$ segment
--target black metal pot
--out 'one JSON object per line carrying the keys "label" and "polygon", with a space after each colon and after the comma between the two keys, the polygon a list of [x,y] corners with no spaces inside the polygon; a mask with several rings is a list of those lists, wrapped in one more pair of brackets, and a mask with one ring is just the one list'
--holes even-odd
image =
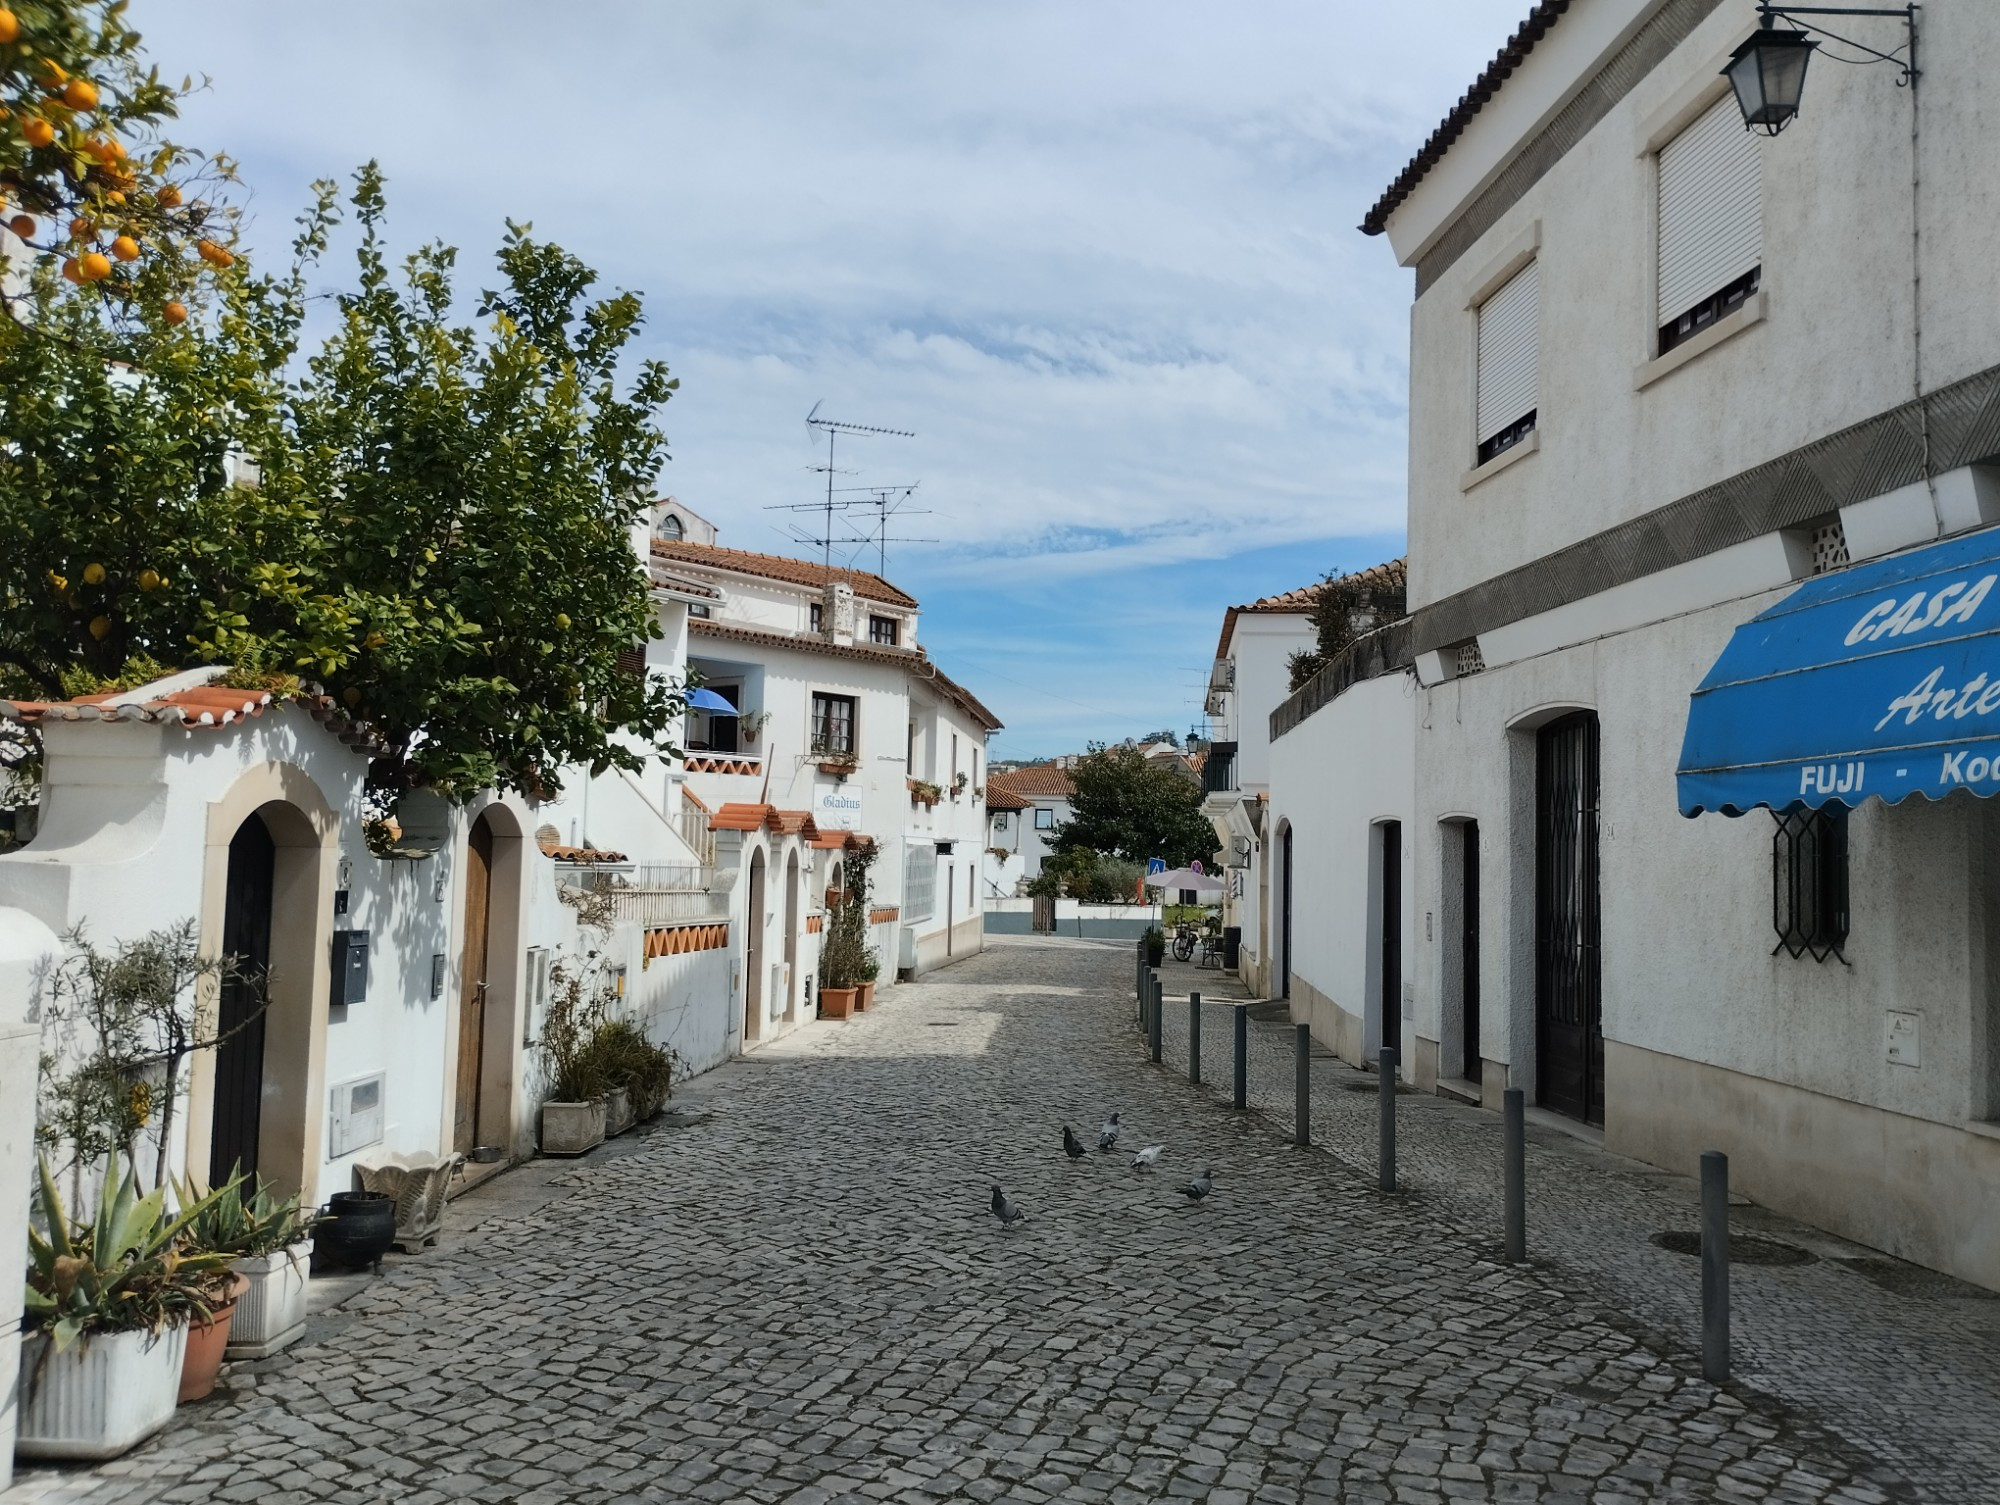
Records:
{"label": "black metal pot", "polygon": [[357,1269],[366,1266],[379,1266],[380,1257],[388,1251],[396,1238],[395,1207],[393,1200],[383,1193],[363,1191],[335,1193],[329,1200],[326,1219],[315,1226],[313,1233],[315,1268]]}

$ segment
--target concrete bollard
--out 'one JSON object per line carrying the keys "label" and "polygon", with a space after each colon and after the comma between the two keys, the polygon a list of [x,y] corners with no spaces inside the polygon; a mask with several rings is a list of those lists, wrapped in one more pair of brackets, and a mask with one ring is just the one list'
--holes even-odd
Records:
{"label": "concrete bollard", "polygon": [[1504,1257],[1509,1264],[1525,1263],[1525,1153],[1524,1090],[1511,1086],[1503,1091]]}
{"label": "concrete bollard", "polygon": [[1728,1163],[1725,1153],[1705,1150],[1700,1158],[1702,1313],[1702,1373],[1713,1384],[1729,1379],[1730,1359]]}
{"label": "concrete bollard", "polygon": [[1233,1010],[1233,1044],[1234,1060],[1233,1107],[1238,1110],[1247,1109],[1247,1004],[1237,1003]]}
{"label": "concrete bollard", "polygon": [[1306,1023],[1295,1023],[1295,1145],[1306,1146],[1311,1144],[1310,1116],[1310,1063],[1311,1041],[1310,1026]]}
{"label": "concrete bollard", "polygon": [[1190,995],[1189,1030],[1189,1059],[1188,1076],[1191,1084],[1199,1084],[1201,1080],[1201,1041],[1202,1001],[1200,992],[1194,991]]}
{"label": "concrete bollard", "polygon": [[1390,1192],[1396,1191],[1395,1132],[1395,1089],[1398,1053],[1394,1047],[1383,1047],[1378,1056],[1379,1084],[1379,1109],[1378,1184],[1381,1191]]}
{"label": "concrete bollard", "polygon": [[1162,1062],[1162,1048],[1164,997],[1163,983],[1156,980],[1153,1004],[1148,1031],[1151,1060],[1155,1065]]}

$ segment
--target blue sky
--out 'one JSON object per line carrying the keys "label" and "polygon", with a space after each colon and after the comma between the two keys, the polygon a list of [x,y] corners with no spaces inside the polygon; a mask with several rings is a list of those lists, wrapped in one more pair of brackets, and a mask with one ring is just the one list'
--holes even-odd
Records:
{"label": "blue sky", "polygon": [[507,216],[533,225],[648,302],[647,352],[669,360],[684,387],[663,418],[676,455],[660,486],[720,523],[727,545],[799,554],[776,507],[812,501],[823,481],[802,419],[817,401],[831,417],[916,431],[841,446],[842,485],[922,483],[904,532],[940,540],[892,546],[889,575],[923,600],[929,649],[1006,720],[995,755],[1036,757],[1194,720],[1224,607],[1401,552],[1409,273],[1353,226],[1528,9],[1525,0],[1263,0],[1256,6],[1022,0],[1008,6],[661,0],[555,7],[488,0],[302,6],[258,0],[135,0],[131,15],[166,74],[207,74],[178,135],[237,157],[250,190],[251,250],[280,251],[312,181],[377,157],[388,175],[395,233],[458,244],[465,288],[477,288]]}

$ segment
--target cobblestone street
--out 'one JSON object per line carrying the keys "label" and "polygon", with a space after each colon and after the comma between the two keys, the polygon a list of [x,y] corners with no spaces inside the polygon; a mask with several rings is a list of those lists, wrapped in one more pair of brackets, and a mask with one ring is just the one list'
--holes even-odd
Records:
{"label": "cobblestone street", "polygon": [[[1916,1324],[1857,1386],[1921,1382],[1918,1353],[1938,1343],[1937,1400],[1958,1456],[1892,1449],[1809,1384],[1810,1352],[1787,1357],[1756,1322],[1762,1286],[1791,1272],[1750,1272],[1744,1385],[1720,1390],[1701,1381],[1671,1294],[1644,1306],[1589,1262],[1505,1268],[1442,1158],[1495,1118],[1411,1122],[1408,1195],[1380,1196],[1357,1137],[1376,1102],[1326,1077],[1322,1134],[1336,1153],[1294,1149],[1273,1112],[1241,1115],[1144,1058],[1134,1024],[1125,946],[1009,939],[843,1025],[820,1025],[688,1085],[668,1118],[574,1163],[537,1162],[466,1196],[444,1249],[398,1261],[283,1357],[228,1372],[222,1390],[140,1451],[94,1472],[32,1471],[3,1499],[15,1502],[248,1501],[409,1502],[896,1501],[1695,1500],[1841,1501],[1992,1499],[1962,1487],[1993,1442],[1965,1419],[1967,1373],[1993,1384],[1993,1302],[1952,1302],[1980,1318]],[[1165,1143],[1158,1174],[1134,1173],[1129,1154],[1063,1158],[1064,1121],[1089,1138],[1112,1109],[1124,1113],[1126,1147]],[[1530,1169],[1572,1205],[1618,1183],[1609,1168],[1538,1145]],[[1289,1115],[1290,1066],[1276,1031],[1256,1032],[1255,1100]],[[1695,1289],[1694,1263],[1647,1247],[1628,1279]],[[1810,1279],[1845,1281],[1894,1328],[1902,1298],[1848,1270],[1810,1267]],[[1206,1030],[1210,1080],[1227,1084],[1229,1034],[1222,1009]],[[1616,1204],[1609,1237],[1660,1222],[1654,1205]],[[997,1179],[1028,1216],[1004,1232],[986,1210]],[[1174,1188],[1205,1165],[1215,1167],[1215,1195],[1191,1206]],[[1666,1182],[1615,1193],[1674,1204]],[[1839,1289],[1807,1287],[1801,1306],[1839,1298]]]}

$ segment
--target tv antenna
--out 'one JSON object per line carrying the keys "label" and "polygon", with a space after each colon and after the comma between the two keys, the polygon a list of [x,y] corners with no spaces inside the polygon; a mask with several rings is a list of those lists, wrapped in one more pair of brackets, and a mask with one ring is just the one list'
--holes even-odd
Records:
{"label": "tv antenna", "polygon": [[891,519],[901,516],[931,515],[931,510],[914,508],[909,505],[920,482],[901,487],[865,488],[870,494],[860,505],[874,509],[876,515],[868,531],[858,535],[864,547],[872,540],[878,551],[878,574],[886,580],[886,546],[888,542],[939,542],[937,538],[902,535],[891,535],[888,531]]}
{"label": "tv antenna", "polygon": [[816,402],[805,421],[810,434],[824,433],[828,444],[828,459],[824,471],[827,477],[827,492],[824,504],[825,527],[822,539],[816,540],[822,544],[824,565],[831,569],[831,553],[833,542],[833,520],[836,507],[834,499],[834,449],[837,436],[841,434],[902,437],[916,437],[914,432],[884,427],[856,424],[817,417],[823,402]]}

